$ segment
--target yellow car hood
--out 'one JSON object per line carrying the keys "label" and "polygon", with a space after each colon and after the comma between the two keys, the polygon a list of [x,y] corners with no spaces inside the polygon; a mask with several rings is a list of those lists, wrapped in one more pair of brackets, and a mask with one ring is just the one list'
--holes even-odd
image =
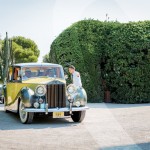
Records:
{"label": "yellow car hood", "polygon": [[66,82],[64,79],[56,78],[51,78],[43,77],[39,77],[37,78],[30,78],[26,80],[23,80],[22,83],[31,83],[42,84],[46,84],[53,81],[59,81],[63,83],[67,83]]}

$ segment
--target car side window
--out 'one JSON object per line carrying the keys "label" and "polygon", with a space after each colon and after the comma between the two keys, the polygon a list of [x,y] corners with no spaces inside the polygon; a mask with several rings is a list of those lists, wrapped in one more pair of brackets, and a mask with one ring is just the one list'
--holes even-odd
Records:
{"label": "car side window", "polygon": [[16,66],[13,70],[13,82],[20,82],[21,80],[20,71],[21,73],[21,68],[17,67]]}

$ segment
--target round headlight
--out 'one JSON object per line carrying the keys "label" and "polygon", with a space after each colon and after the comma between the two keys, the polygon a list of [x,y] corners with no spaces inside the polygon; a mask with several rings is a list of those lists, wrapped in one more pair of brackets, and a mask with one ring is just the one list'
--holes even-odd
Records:
{"label": "round headlight", "polygon": [[72,94],[76,92],[76,89],[74,85],[69,85],[67,88],[67,92],[70,94]]}
{"label": "round headlight", "polygon": [[39,107],[39,103],[37,102],[35,102],[34,105],[35,108],[38,108]]}
{"label": "round headlight", "polygon": [[46,90],[45,86],[42,85],[38,85],[40,86],[37,86],[35,90],[35,94],[38,96],[42,96],[46,94]]}

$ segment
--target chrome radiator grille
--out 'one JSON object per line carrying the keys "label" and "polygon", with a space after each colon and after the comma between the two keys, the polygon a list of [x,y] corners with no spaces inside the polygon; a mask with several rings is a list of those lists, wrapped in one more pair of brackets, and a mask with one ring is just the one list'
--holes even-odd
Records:
{"label": "chrome radiator grille", "polygon": [[49,108],[53,108],[57,107],[59,108],[66,107],[66,93],[65,84],[49,84],[51,85],[47,85],[47,92],[46,99],[47,97],[48,106]]}

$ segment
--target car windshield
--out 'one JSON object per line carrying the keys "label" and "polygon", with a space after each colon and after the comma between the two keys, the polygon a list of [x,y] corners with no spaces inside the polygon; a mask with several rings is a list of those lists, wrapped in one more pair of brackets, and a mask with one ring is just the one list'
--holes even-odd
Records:
{"label": "car windshield", "polygon": [[64,78],[63,69],[60,67],[45,67],[41,66],[43,67],[23,67],[22,70],[22,79],[25,80],[29,78],[40,77],[44,77],[59,78]]}

